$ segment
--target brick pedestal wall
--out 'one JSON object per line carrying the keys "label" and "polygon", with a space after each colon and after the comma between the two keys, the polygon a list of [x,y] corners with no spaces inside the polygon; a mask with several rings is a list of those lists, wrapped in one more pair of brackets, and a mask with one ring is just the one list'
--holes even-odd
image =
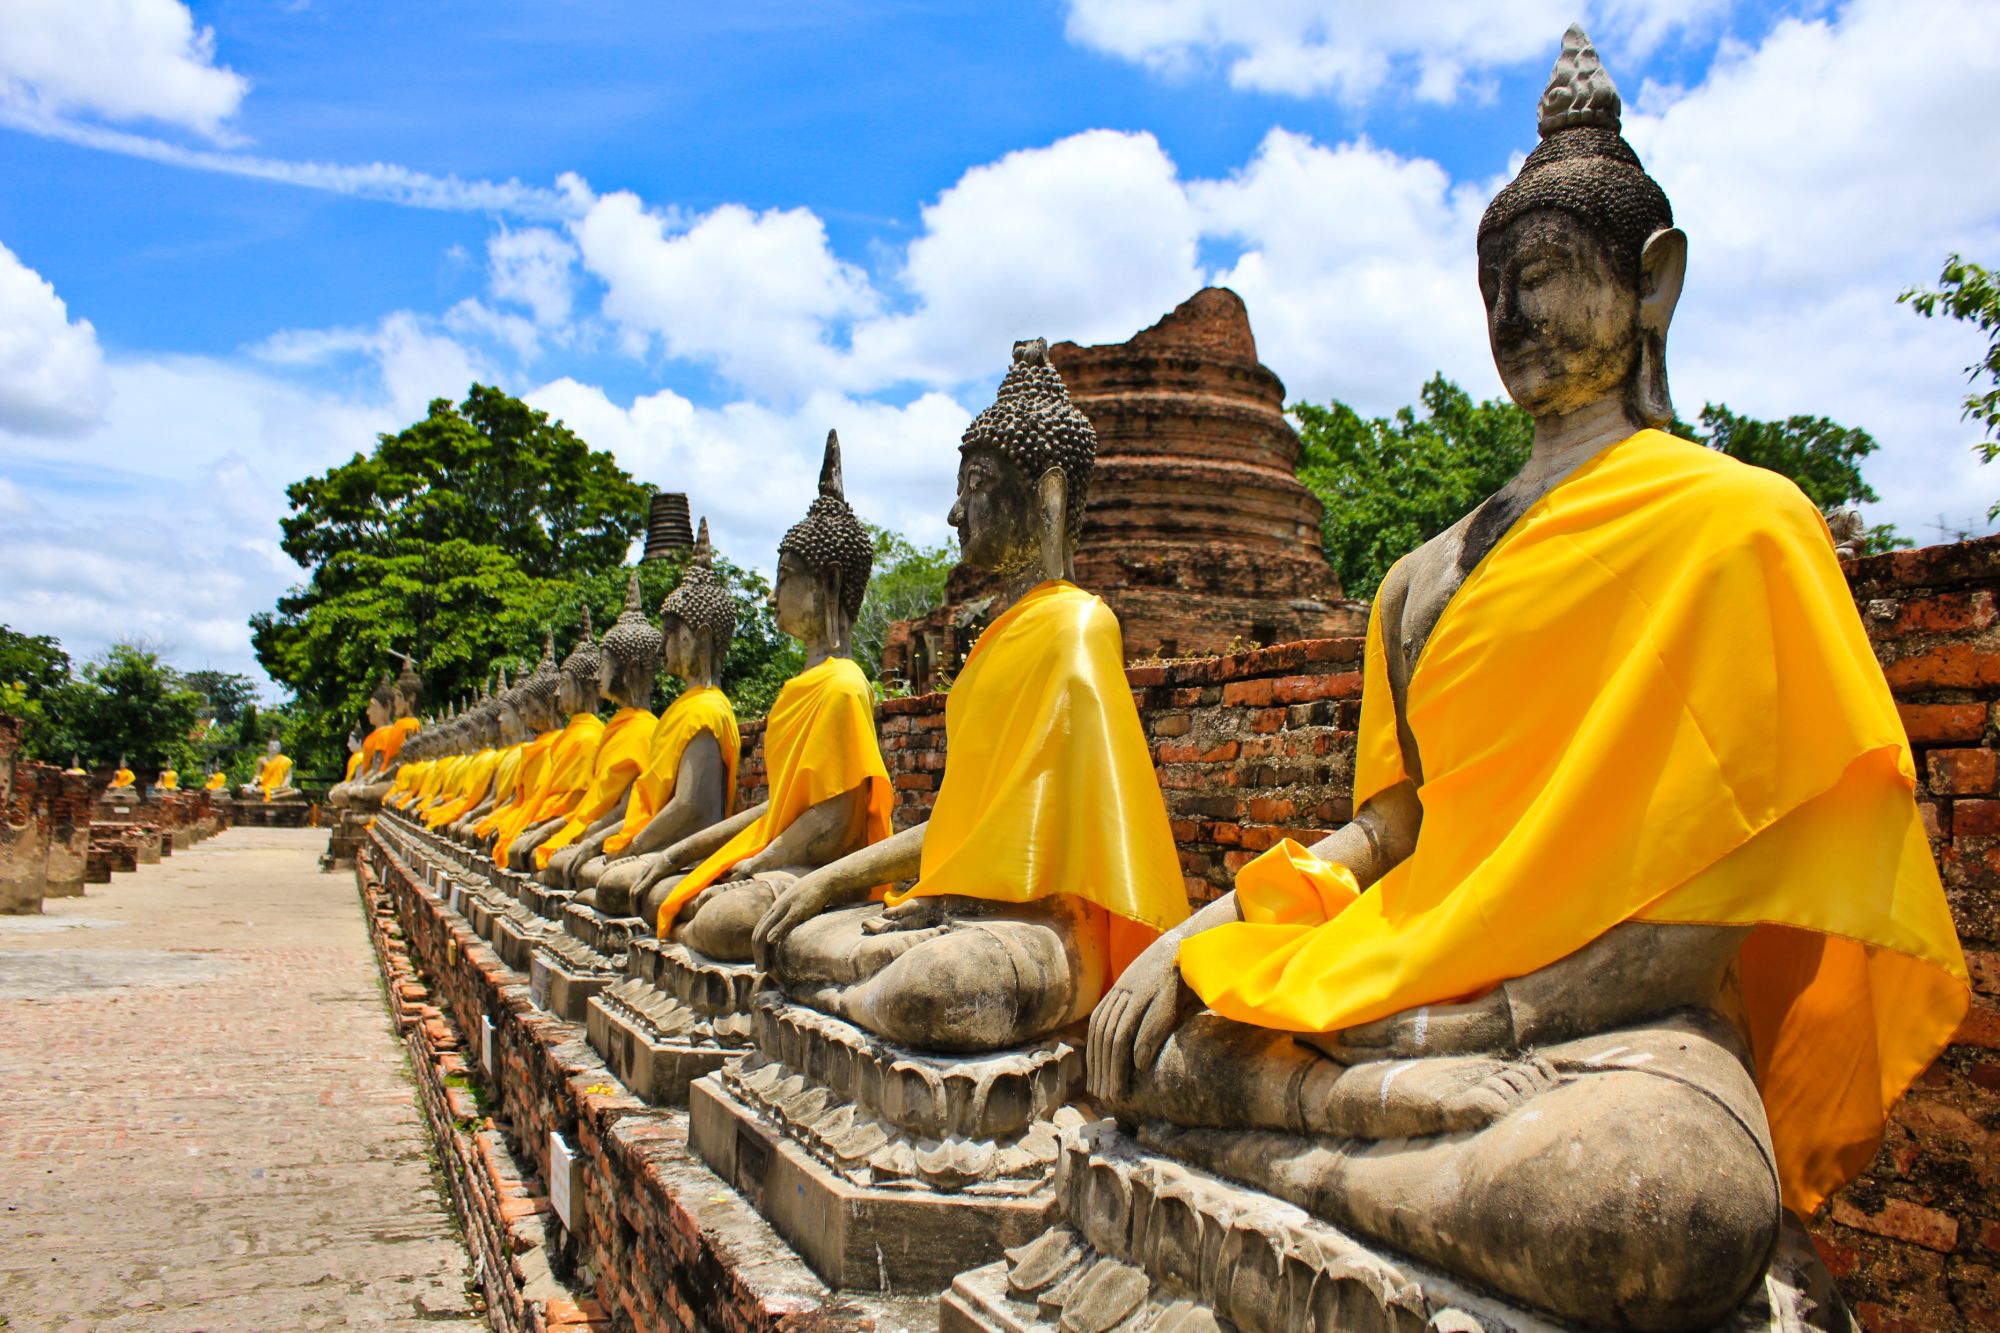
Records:
{"label": "brick pedestal wall", "polygon": [[83,891],[90,840],[92,786],[88,776],[69,774],[52,766],[18,758],[24,720],[0,714],[0,913],[39,913],[45,898],[76,896]]}

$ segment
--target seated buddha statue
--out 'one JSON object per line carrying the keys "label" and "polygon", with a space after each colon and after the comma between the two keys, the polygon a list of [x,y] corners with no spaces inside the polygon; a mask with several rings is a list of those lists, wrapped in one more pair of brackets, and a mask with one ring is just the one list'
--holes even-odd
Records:
{"label": "seated buddha statue", "polygon": [[366,810],[377,809],[393,785],[406,739],[421,726],[415,714],[421,702],[422,685],[411,660],[405,656],[400,670],[393,681],[386,671],[370,699],[366,714],[372,729],[363,742],[361,762],[353,779],[340,785],[328,797],[338,806],[354,805]]}
{"label": "seated buddha statue", "polygon": [[[995,613],[953,686],[946,709],[947,764],[931,819],[805,875],[783,893],[754,929],[757,959],[789,997],[907,1047],[940,1052],[991,1052],[1032,1043],[1086,1017],[1127,961],[1187,913],[1183,881],[1149,750],[1127,682],[1118,622],[1105,603],[1072,583],[1074,550],[1095,458],[1096,436],[1037,339],[1017,344],[996,402],[976,417],[962,438],[957,500],[950,513],[966,564],[993,575],[1000,586]],[[915,881],[882,903],[867,902],[879,885]]]}
{"label": "seated buddha statue", "polygon": [[607,670],[643,675],[648,687],[661,669],[683,681],[683,689],[654,726],[646,755],[622,805],[614,808],[584,838],[552,859],[545,877],[555,886],[580,889],[583,904],[622,917],[632,913],[632,889],[651,867],[645,859],[726,818],[733,808],[741,739],[733,709],[720,687],[720,674],[735,628],[735,602],[714,574],[707,520],[703,518],[682,580],[660,607],[661,626],[656,630],[630,605],[620,621],[616,651],[610,634],[606,639]]}
{"label": "seated buddha statue", "polygon": [[472,825],[472,839],[490,852],[524,825],[542,794],[553,748],[562,735],[558,711],[561,674],[555,662],[553,633],[550,629],[537,667],[518,684],[509,700],[523,737],[516,751],[517,759],[510,783],[503,787],[496,783],[494,806]]}
{"label": "seated buddha statue", "polygon": [[574,857],[586,847],[594,854],[602,839],[617,828],[636,780],[644,770],[658,719],[649,709],[659,658],[657,632],[649,625],[641,604],[638,572],[630,573],[624,608],[596,651],[594,690],[616,706],[612,717],[606,722],[591,761],[587,786],[563,815],[559,827],[542,837],[529,856],[533,868],[546,880],[560,886],[563,876],[551,866],[558,854]]}
{"label": "seated buddha statue", "polygon": [[466,701],[449,724],[446,742],[447,754],[434,781],[421,799],[412,803],[409,814],[433,829],[446,821],[444,814],[455,807],[460,812],[470,806],[464,799],[482,763],[489,781],[494,756],[487,739],[485,719],[490,709],[490,699],[483,688],[477,696]]}
{"label": "seated buddha statue", "polygon": [[519,766],[519,743],[526,738],[526,729],[514,707],[504,665],[498,669],[493,686],[471,720],[471,733],[478,748],[454,799],[425,818],[428,825],[454,839],[470,841],[470,825],[485,816],[498,802],[497,794],[510,784]]}
{"label": "seated buddha statue", "polygon": [[137,802],[136,773],[128,767],[126,756],[121,755],[113,776],[98,799],[114,806],[128,807]]}
{"label": "seated buddha statue", "polygon": [[778,627],[805,646],[805,668],[785,683],[771,706],[764,737],[769,800],[693,832],[659,852],[636,856],[632,871],[609,870],[597,885],[600,897],[628,874],[638,917],[654,922],[658,932],[717,962],[748,963],[753,929],[779,890],[800,875],[889,835],[892,792],[876,735],[872,691],[852,655],[852,631],[873,562],[873,542],[845,499],[838,434],[829,431],[816,497],[806,517],[781,539],[773,600]]}
{"label": "seated buddha statue", "polygon": [[1803,1217],[1872,1159],[1890,1106],[1949,1038],[1967,1004],[1964,966],[1915,804],[1910,749],[1819,513],[1790,480],[1673,436],[1664,349],[1688,254],[1666,198],[1621,135],[1619,97],[1585,36],[1573,27],[1539,108],[1540,143],[1478,226],[1478,272],[1495,362],[1510,396],[1535,419],[1532,454],[1517,476],[1385,577],[1368,626],[1352,822],[1309,850],[1286,841],[1240,871],[1234,892],[1154,942],[1121,978],[1092,1018],[1087,1055],[1092,1090],[1150,1150],[1288,1202],[1340,1228],[1569,1324],[1621,1328],[1712,1327],[1761,1289],[1789,1210]]}
{"label": "seated buddha statue", "polygon": [[204,790],[214,792],[227,790],[227,776],[222,770],[216,769],[209,774],[204,785]]}
{"label": "seated buddha statue", "polygon": [[176,791],[179,787],[179,776],[177,770],[170,767],[162,769],[155,784],[156,789],[163,791]]}
{"label": "seated buddha statue", "polygon": [[529,795],[509,828],[495,843],[494,862],[520,872],[534,871],[534,849],[566,823],[570,813],[588,790],[597,753],[609,728],[596,712],[600,702],[599,669],[603,657],[591,631],[589,612],[585,608],[580,638],[557,672],[557,707],[566,720],[553,745],[539,784]]}
{"label": "seated buddha statue", "polygon": [[282,753],[280,738],[274,731],[267,744],[265,755],[260,759],[253,782],[239,789],[241,798],[266,803],[276,800],[299,798],[304,794],[289,781],[293,765],[292,760]]}

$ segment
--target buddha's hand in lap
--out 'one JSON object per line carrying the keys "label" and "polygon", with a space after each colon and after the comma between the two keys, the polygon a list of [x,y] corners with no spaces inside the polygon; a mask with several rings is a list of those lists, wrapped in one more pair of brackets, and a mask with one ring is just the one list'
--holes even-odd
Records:
{"label": "buddha's hand in lap", "polygon": [[1116,1101],[1131,1093],[1136,1072],[1151,1067],[1173,1031],[1203,1007],[1198,996],[1185,984],[1178,963],[1179,940],[1169,935],[1153,942],[1123,973],[1092,1012],[1088,1031],[1086,1067],[1090,1094],[1102,1101]]}
{"label": "buddha's hand in lap", "polygon": [[822,871],[806,875],[781,892],[759,922],[752,935],[753,956],[758,969],[769,971],[786,938],[800,926],[842,902],[836,881]]}
{"label": "buddha's hand in lap", "polygon": [[1511,1005],[1504,985],[1473,1001],[1461,1004],[1421,1006],[1333,1033],[1301,1035],[1299,1039],[1339,1063],[1351,1065],[1377,1061],[1464,1055],[1496,1055],[1518,1049]]}

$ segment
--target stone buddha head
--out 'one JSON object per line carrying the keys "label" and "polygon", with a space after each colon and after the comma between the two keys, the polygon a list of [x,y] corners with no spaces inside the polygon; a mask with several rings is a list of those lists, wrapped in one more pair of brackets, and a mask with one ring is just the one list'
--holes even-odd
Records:
{"label": "stone buddha head", "polygon": [[600,701],[599,678],[602,655],[593,635],[590,615],[587,605],[583,610],[580,634],[577,643],[561,665],[558,684],[558,707],[564,717],[595,712]]}
{"label": "stone buddha head", "polygon": [[516,688],[516,708],[531,733],[539,733],[553,728],[558,722],[558,698],[562,674],[555,663],[553,628],[547,631],[543,653],[536,667]]}
{"label": "stone buddha head", "polygon": [[499,743],[511,745],[526,740],[533,734],[522,712],[522,698],[519,686],[509,687],[505,664],[498,668],[493,717]]}
{"label": "stone buddha head", "polygon": [[412,659],[401,655],[402,664],[393,684],[392,701],[392,720],[414,717],[422,701],[422,681],[415,671]]}
{"label": "stone buddha head", "polygon": [[372,692],[365,709],[367,729],[371,731],[387,725],[394,719],[395,689],[390,674],[384,670],[378,683]]}
{"label": "stone buddha head", "polygon": [[805,519],[790,529],[780,543],[777,575],[772,600],[779,629],[807,644],[809,656],[851,656],[851,630],[865,594],[873,559],[873,540],[845,500],[838,433],[828,432],[817,496]]}
{"label": "stone buddha head", "polygon": [[1058,371],[1049,361],[1046,341],[1039,338],[1015,343],[1012,363],[993,404],[976,416],[962,437],[957,497],[948,520],[958,530],[962,559],[973,567],[998,574],[1010,582],[1072,577],[1075,550],[1096,458],[1097,438],[1091,422],[1071,401]]}
{"label": "stone buddha head", "polygon": [[602,639],[598,679],[599,692],[621,707],[643,707],[650,702],[660,659],[661,635],[649,621],[643,609],[638,573],[635,569],[629,575],[623,610]]}
{"label": "stone buddha head", "polygon": [[700,522],[697,539],[680,584],[662,603],[660,609],[664,669],[693,686],[717,684],[734,634],[736,613],[734,601],[714,573],[708,525],[705,516]]}
{"label": "stone buddha head", "polygon": [[1621,98],[1582,29],[1572,25],[1538,108],[1539,145],[1487,208],[1478,230],[1479,277],[1497,369],[1513,401],[1540,420],[1621,395],[1633,426],[1665,427],[1673,418],[1665,362],[1666,335],[1685,276],[1686,236],[1674,227],[1669,202],[1621,135]]}

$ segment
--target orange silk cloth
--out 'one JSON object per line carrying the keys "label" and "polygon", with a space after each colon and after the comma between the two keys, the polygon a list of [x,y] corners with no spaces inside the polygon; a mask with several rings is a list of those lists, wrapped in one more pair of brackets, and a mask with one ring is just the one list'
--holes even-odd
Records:
{"label": "orange silk cloth", "polygon": [[203,789],[210,791],[222,790],[226,787],[227,781],[226,775],[219,771],[210,775]]}
{"label": "orange silk cloth", "polygon": [[395,761],[407,736],[422,725],[417,718],[410,717],[397,720],[376,729],[364,741],[362,751],[364,761],[359,771],[379,773]]}
{"label": "orange silk cloth", "polygon": [[859,666],[849,658],[831,657],[795,676],[782,687],[769,713],[764,740],[770,797],[767,810],[679,881],[658,912],[657,931],[664,938],[683,904],[742,861],[763,851],[811,806],[866,785],[860,842],[869,845],[889,835],[893,793],[876,735],[872,692]]}
{"label": "orange silk cloth", "polygon": [[725,770],[724,815],[733,811],[741,742],[737,719],[726,695],[716,687],[706,686],[685,692],[670,704],[654,728],[646,761],[631,790],[621,828],[603,843],[607,855],[621,853],[670,802],[676,789],[679,767],[686,748],[699,734],[712,734],[717,740]]}
{"label": "orange silk cloth", "polygon": [[[1413,855],[1358,897],[1349,872],[1283,844],[1238,873],[1243,920],[1184,942],[1180,965],[1189,983],[1219,1014],[1276,1029],[1334,1031],[1418,1006],[1459,1001],[1559,960],[1624,920],[1754,926],[1738,960],[1742,999],[1787,1206],[1805,1215],[1872,1159],[1890,1107],[1950,1038],[1969,1004],[1964,960],[1913,798],[1914,770],[1907,740],[1819,514],[1786,478],[1649,430],[1601,452],[1529,509],[1467,578],[1437,623],[1408,683],[1407,721],[1422,761],[1423,826]],[[1356,808],[1405,777],[1377,616],[1369,629],[1354,797]]]}
{"label": "orange silk cloth", "polygon": [[1144,731],[1125,674],[1121,632],[1116,616],[1100,598],[1060,580],[1042,583],[996,619],[979,638],[946,700],[947,765],[936,804],[926,827],[919,880],[908,890],[887,900],[893,904],[915,897],[950,893],[1018,904],[1067,893],[1102,908],[1114,974],[1161,934],[1189,915],[1181,865]]}
{"label": "orange silk cloth", "polygon": [[412,813],[422,812],[438,799],[439,795],[463,766],[466,757],[454,755],[428,761],[426,770],[417,783],[414,791],[405,804],[405,808]]}
{"label": "orange silk cloth", "polygon": [[612,811],[643,769],[657,719],[648,709],[627,708],[619,710],[606,725],[594,754],[588,786],[570,812],[567,822],[534,850],[536,868],[545,869],[555,852],[581,838],[596,821]]}
{"label": "orange silk cloth", "polygon": [[114,772],[114,776],[109,784],[109,788],[121,788],[133,785],[136,779],[135,773],[128,768],[122,767]]}
{"label": "orange silk cloth", "polygon": [[177,790],[179,786],[179,780],[177,771],[169,769],[161,773],[156,785],[162,790]]}
{"label": "orange silk cloth", "polygon": [[425,825],[434,829],[456,820],[480,802],[491,788],[499,760],[499,750],[486,748],[469,757],[452,782],[443,800],[424,815]]}
{"label": "orange silk cloth", "polygon": [[597,747],[607,727],[603,720],[590,712],[572,715],[552,746],[539,784],[528,789],[527,795],[497,841],[494,852],[496,862],[507,857],[514,838],[546,821],[567,815],[588,788]]}
{"label": "orange silk cloth", "polygon": [[562,732],[552,729],[514,747],[515,765],[511,782],[496,781],[496,792],[499,798],[494,808],[474,826],[477,836],[496,835],[539,784],[548,762],[549,752]]}
{"label": "orange silk cloth", "polygon": [[416,761],[400,766],[390,793],[384,798],[386,803],[400,808],[406,805],[416,794],[431,770],[432,761]]}
{"label": "orange silk cloth", "polygon": [[270,802],[274,791],[286,784],[293,766],[293,761],[282,753],[268,758],[259,780],[264,802]]}

